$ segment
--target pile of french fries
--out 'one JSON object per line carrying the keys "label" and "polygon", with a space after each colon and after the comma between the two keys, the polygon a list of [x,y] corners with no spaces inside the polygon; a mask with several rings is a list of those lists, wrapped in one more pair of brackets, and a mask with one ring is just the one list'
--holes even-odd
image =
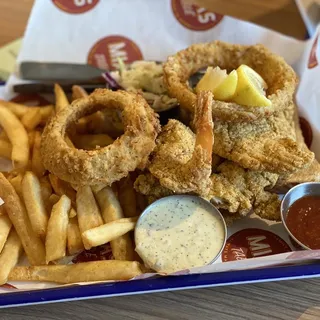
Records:
{"label": "pile of french fries", "polygon": [[[40,149],[42,129],[51,115],[60,110],[69,106],[69,100],[60,86],[55,84],[55,106],[31,107],[11,102],[0,101],[0,158],[10,159],[12,166],[12,170],[0,173],[0,198],[5,202],[0,207],[0,285],[10,281],[50,281],[60,283],[69,283],[89,281],[126,280],[143,273],[143,267],[134,249],[134,245],[131,232],[135,227],[142,201],[137,201],[131,178],[127,177],[111,187],[103,185],[91,186],[73,186],[46,171],[42,164]],[[66,141],[70,146],[88,150],[105,146],[113,142],[112,138],[104,132],[87,133],[88,126],[100,127],[93,122],[100,117],[93,115],[79,121],[77,134],[72,137],[66,136]],[[74,264],[62,264],[63,257],[73,256],[81,252],[110,242],[114,260],[93,261]],[[73,99],[86,97],[87,93],[80,86],[73,86]],[[31,266],[17,266],[20,258],[25,254]]]}

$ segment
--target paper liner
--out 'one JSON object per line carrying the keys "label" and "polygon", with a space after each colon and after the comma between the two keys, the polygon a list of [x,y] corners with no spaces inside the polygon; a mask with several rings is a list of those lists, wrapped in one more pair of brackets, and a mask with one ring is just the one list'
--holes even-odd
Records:
{"label": "paper liner", "polygon": [[[319,26],[312,39],[302,42],[253,24],[225,16],[217,15],[203,8],[183,4],[182,0],[160,0],[154,1],[134,0],[120,0],[94,1],[94,6],[83,8],[76,8],[72,5],[64,10],[61,6],[65,0],[46,1],[37,0],[32,11],[18,61],[35,61],[81,63],[91,63],[97,66],[112,68],[116,67],[117,57],[121,57],[125,63],[138,59],[164,61],[167,56],[194,43],[218,40],[247,45],[261,43],[284,58],[296,71],[301,79],[296,98],[300,113],[310,126],[312,133],[311,148],[320,160],[320,88],[319,45],[318,36],[320,31]],[[221,257],[212,265],[178,272],[176,276],[193,273],[205,273],[249,269],[310,262],[320,260],[320,250],[287,252],[296,248],[289,237],[282,224],[264,220],[254,215],[235,222],[228,230],[228,240],[226,246],[234,250],[230,254],[224,250]],[[55,287],[60,286],[50,283],[13,283],[9,283],[20,290],[28,290]],[[11,77],[1,97],[7,99],[12,98],[12,84],[24,82],[16,74]],[[7,287],[0,287],[0,294],[16,289]],[[248,231],[250,235],[251,243],[243,244]],[[152,277],[157,274],[145,274],[138,277],[139,279]],[[86,5],[86,1],[81,1],[77,4]],[[256,258],[246,259],[250,256],[256,256]]]}

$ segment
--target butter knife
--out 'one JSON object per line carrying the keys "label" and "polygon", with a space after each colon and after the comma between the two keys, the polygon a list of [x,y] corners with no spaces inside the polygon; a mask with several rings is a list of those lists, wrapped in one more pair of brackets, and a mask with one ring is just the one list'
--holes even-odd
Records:
{"label": "butter knife", "polygon": [[73,81],[77,83],[80,81],[86,81],[94,80],[95,83],[99,82],[103,83],[105,82],[101,75],[101,74],[106,71],[93,66],[85,64],[56,63],[24,61],[20,63],[20,77],[26,80],[49,81]]}

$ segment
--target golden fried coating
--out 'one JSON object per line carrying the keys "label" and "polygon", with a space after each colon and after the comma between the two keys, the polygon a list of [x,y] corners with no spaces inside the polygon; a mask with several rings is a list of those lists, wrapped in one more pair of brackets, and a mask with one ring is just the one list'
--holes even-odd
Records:
{"label": "golden fried coating", "polygon": [[[137,167],[144,168],[148,160],[149,155],[153,150],[155,146],[155,140],[160,129],[160,125],[157,116],[147,103],[141,96],[123,91],[112,91],[105,89],[98,89],[88,97],[75,100],[70,107],[63,109],[50,119],[46,127],[42,136],[41,149],[42,159],[45,167],[61,179],[73,184],[82,185],[90,185],[97,184],[102,182],[108,185],[127,176],[129,172],[134,171]],[[112,144],[102,148],[93,150],[82,150],[69,147],[63,139],[68,128],[75,124],[78,119],[101,109],[114,108],[121,110],[125,131],[125,133]]]}
{"label": "golden fried coating", "polygon": [[[214,204],[217,208],[221,209],[225,217],[228,217],[229,224],[234,220],[253,212],[265,219],[274,220],[280,220],[280,201],[278,195],[269,192],[264,189],[268,188],[272,188],[277,181],[278,175],[266,172],[257,172],[245,169],[230,161],[224,161],[218,168],[217,173],[213,173],[210,177],[211,181],[211,186],[208,194],[202,196]],[[147,196],[150,204],[160,198],[174,194],[173,191],[161,185],[158,179],[149,173],[139,175],[136,180],[134,186],[137,192]]]}
{"label": "golden fried coating", "polygon": [[278,195],[269,192],[264,189],[268,188],[270,189],[277,183],[278,175],[267,172],[260,172],[247,170],[230,161],[224,161],[218,168],[219,175],[220,175],[227,179],[229,183],[251,203],[254,214],[255,213],[263,218],[271,220],[280,220],[280,201]]}
{"label": "golden fried coating", "polygon": [[284,174],[285,175],[280,175],[278,181],[276,185],[272,190],[274,192],[281,193],[285,193],[291,188],[298,184],[306,182],[320,182],[320,166],[319,162],[315,159],[308,167],[297,171],[293,173],[288,175]]}
{"label": "golden fried coating", "polygon": [[215,143],[213,147],[213,152],[222,157],[233,161],[245,168],[261,171],[267,171],[277,173],[291,173],[295,171],[306,167],[311,164],[314,159],[314,153],[299,146],[295,139],[295,130],[288,116],[295,107],[292,103],[285,112],[279,112],[271,116],[252,123],[234,123],[232,124],[220,121],[215,121],[215,127],[214,131],[215,139]]}
{"label": "golden fried coating", "polygon": [[212,174],[210,178],[212,182],[210,190],[206,198],[216,206],[220,209],[224,209],[230,213],[236,213],[242,216],[244,216],[248,214],[252,208],[252,205],[249,198],[244,195],[234,184],[221,174]]}
{"label": "golden fried coating", "polygon": [[[298,184],[306,182],[320,182],[320,164],[315,158],[312,163],[308,166],[291,174],[284,174],[280,175],[276,185],[272,190],[276,192],[283,193],[287,192],[289,189]],[[302,150],[309,150],[305,143],[303,135],[300,126],[299,122],[298,111],[295,107],[293,118],[293,124],[295,128],[296,142],[300,146]],[[291,114],[287,114],[287,117],[290,118]]]}
{"label": "golden fried coating", "polygon": [[134,183],[134,187],[136,191],[142,194],[147,196],[148,202],[149,204],[160,198],[168,196],[173,194],[175,193],[171,190],[161,185],[158,179],[151,174],[150,173],[146,173],[138,176]]}
{"label": "golden fried coating", "polygon": [[182,193],[194,192],[198,194],[203,195],[207,193],[210,186],[210,180],[212,160],[213,128],[211,110],[212,98],[212,94],[208,92],[201,92],[198,96],[197,104],[194,122],[194,126],[196,130],[196,135],[187,127],[177,120],[169,120],[168,124],[164,126],[156,142],[157,146],[152,154],[148,169],[159,181],[161,185],[175,192]]}
{"label": "golden fried coating", "polygon": [[256,195],[255,205],[254,203],[254,205],[253,212],[259,216],[264,219],[270,220],[281,221],[280,212],[281,200],[280,200],[278,195],[273,193],[265,192],[261,192]]}
{"label": "golden fried coating", "polygon": [[200,69],[209,66],[218,66],[222,69],[232,70],[238,68],[241,64],[245,64],[252,68],[262,76],[268,85],[267,97],[271,100],[273,106],[267,107],[252,107],[242,106],[235,103],[219,101],[214,100],[213,107],[213,118],[229,122],[248,122],[267,117],[276,112],[286,109],[289,104],[291,104],[292,98],[297,82],[297,77],[293,69],[285,62],[283,58],[271,52],[262,45],[246,46],[226,43],[219,41],[214,41],[209,43],[195,44],[183,50],[168,58],[164,66],[164,79],[170,96],[176,98],[179,102],[181,107],[193,112],[196,99],[196,95],[192,90],[187,83],[190,77]]}

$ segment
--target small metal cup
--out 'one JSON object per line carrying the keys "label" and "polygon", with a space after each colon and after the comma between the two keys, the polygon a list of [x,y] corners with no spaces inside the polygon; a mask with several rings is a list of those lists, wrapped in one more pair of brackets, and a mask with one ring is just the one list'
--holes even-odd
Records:
{"label": "small metal cup", "polygon": [[166,201],[169,199],[177,199],[181,201],[188,199],[195,199],[199,201],[200,205],[213,215],[217,216],[221,222],[223,226],[224,230],[224,240],[218,253],[208,264],[209,265],[216,261],[221,255],[226,243],[227,237],[227,228],[226,223],[223,216],[219,210],[210,202],[200,197],[191,195],[169,195],[171,196],[164,197],[154,202],[144,209],[137,222],[136,225],[137,226],[140,224],[143,219],[145,215],[149,214],[151,209],[152,209],[161,203]]}
{"label": "small metal cup", "polygon": [[311,250],[310,248],[298,240],[291,232],[287,226],[286,221],[287,215],[289,208],[294,202],[303,197],[308,196],[320,196],[320,183],[316,182],[306,182],[308,183],[303,183],[296,186],[290,189],[286,194],[282,200],[281,207],[281,216],[282,222],[285,228],[292,239],[293,240],[299,245],[303,248],[307,250]]}

